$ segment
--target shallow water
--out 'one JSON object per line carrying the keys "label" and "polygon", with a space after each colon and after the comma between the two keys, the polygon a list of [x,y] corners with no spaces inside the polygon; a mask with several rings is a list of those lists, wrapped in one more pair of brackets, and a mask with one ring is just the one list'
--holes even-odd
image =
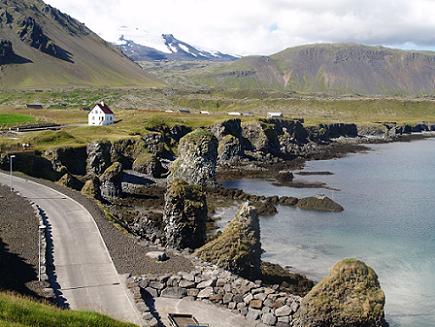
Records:
{"label": "shallow water", "polygon": [[269,181],[257,180],[226,181],[225,186],[241,188],[252,194],[267,195],[288,195],[300,197],[323,193],[344,206],[345,211],[341,213],[326,213],[306,211],[288,207],[278,207],[279,213],[275,216],[261,219],[262,244],[265,251],[264,259],[292,267],[315,279],[319,279],[326,275],[330,267],[339,260],[346,257],[355,257],[361,259],[374,268],[377,273],[387,298],[386,313],[390,326],[435,327],[435,138],[407,143],[396,143],[371,146],[372,150],[366,153],[353,154],[341,159],[307,162],[305,171],[330,171],[335,175],[319,176],[296,176],[297,180],[326,182],[328,186],[341,190],[335,191],[323,189],[301,189],[274,186]]}

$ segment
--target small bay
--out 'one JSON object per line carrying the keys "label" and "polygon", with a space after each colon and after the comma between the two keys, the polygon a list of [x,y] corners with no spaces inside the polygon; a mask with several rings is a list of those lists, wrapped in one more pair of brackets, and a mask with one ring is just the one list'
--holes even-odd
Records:
{"label": "small bay", "polygon": [[387,298],[386,309],[387,319],[391,327],[435,327],[435,138],[406,143],[401,142],[369,146],[372,151],[349,155],[340,159],[306,162],[305,172],[328,171],[333,175],[322,175],[296,176],[296,181],[325,182],[329,187],[338,190],[305,188],[295,188],[275,186],[271,182],[257,179],[246,179],[226,181],[224,186],[240,188],[249,193],[261,195],[285,195],[301,197],[324,193],[345,207],[343,213],[324,213],[279,206],[277,216],[261,218],[262,245],[265,251],[262,259],[285,265],[314,279],[318,280],[325,276],[334,263],[346,257],[355,257],[364,261],[376,270]]}

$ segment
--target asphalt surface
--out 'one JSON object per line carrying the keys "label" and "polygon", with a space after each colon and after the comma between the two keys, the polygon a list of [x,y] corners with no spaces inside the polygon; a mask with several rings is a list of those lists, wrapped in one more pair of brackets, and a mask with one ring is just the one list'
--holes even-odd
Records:
{"label": "asphalt surface", "polygon": [[[40,206],[45,212],[51,225],[51,230],[53,242],[53,252],[56,280],[62,296],[71,309],[95,311],[106,314],[116,319],[141,324],[141,319],[139,313],[136,309],[123,279],[117,272],[104,241],[92,216],[81,204],[66,195],[48,187],[23,178],[13,177],[14,189]],[[9,175],[0,172],[0,184],[9,185]]]}

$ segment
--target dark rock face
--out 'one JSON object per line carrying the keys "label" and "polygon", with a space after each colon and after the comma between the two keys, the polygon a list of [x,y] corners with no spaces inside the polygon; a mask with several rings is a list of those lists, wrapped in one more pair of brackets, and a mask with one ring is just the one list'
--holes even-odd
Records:
{"label": "dark rock face", "polygon": [[340,212],[344,210],[344,208],[340,205],[329,198],[325,196],[315,196],[313,197],[309,197],[301,199],[297,202],[297,207],[303,209],[308,210],[312,210],[332,212]]}
{"label": "dark rock face", "polygon": [[104,199],[109,201],[122,195],[122,165],[118,162],[116,162],[109,167],[105,171],[100,177],[101,187],[100,185],[101,195]]}
{"label": "dark rock face", "polygon": [[241,119],[232,119],[223,122],[216,125],[211,128],[211,131],[215,136],[218,140],[220,140],[226,136],[231,135],[239,139],[242,135]]}
{"label": "dark rock face", "polygon": [[136,141],[132,139],[120,139],[122,140],[117,140],[112,143],[110,151],[111,153],[111,162],[120,162],[123,166],[124,169],[131,169],[135,157],[136,147]]}
{"label": "dark rock face", "polygon": [[276,177],[276,180],[282,183],[288,183],[293,181],[294,177],[293,173],[289,171],[279,171]]}
{"label": "dark rock face", "polygon": [[96,142],[92,143],[87,146],[87,169],[88,173],[93,174],[98,176],[102,174],[111,164],[111,146],[112,146],[110,142],[104,141],[106,142]]}
{"label": "dark rock face", "polygon": [[299,148],[308,143],[308,133],[307,131],[299,120],[269,119],[262,119],[258,124],[248,125],[243,128],[243,135],[245,139],[245,150],[251,150],[260,151],[264,153],[279,157],[288,157],[296,154],[300,151]]}
{"label": "dark rock face", "polygon": [[13,17],[8,11],[4,9],[0,9],[0,24],[1,26],[5,25],[9,25],[13,23]]}
{"label": "dark rock face", "polygon": [[303,298],[300,309],[297,313],[297,319],[293,326],[304,327],[378,327],[385,326],[384,315],[385,296],[380,286],[376,273],[369,267],[362,262],[354,259],[346,259],[336,264],[332,269],[329,275],[319,283]]}
{"label": "dark rock face", "polygon": [[147,134],[142,137],[144,149],[160,158],[166,158],[164,159],[174,160],[174,155],[172,151],[171,151],[166,143],[166,140],[163,134],[159,132],[152,132]]}
{"label": "dark rock face", "polygon": [[214,185],[216,182],[216,170],[217,158],[218,142],[215,136],[208,131],[201,129],[196,129],[196,130],[182,138],[180,141],[178,149],[179,157],[171,166],[171,179],[180,179],[185,181],[190,184],[195,184],[203,186],[208,185]]}
{"label": "dark rock face", "polygon": [[68,172],[75,175],[86,175],[86,166],[87,152],[85,147],[69,148],[71,147],[62,147],[48,150],[44,152],[43,156],[51,161],[53,166],[53,170],[61,172],[63,169],[67,169]]}
{"label": "dark rock face", "polygon": [[244,155],[244,150],[242,145],[239,139],[231,135],[226,135],[228,136],[223,137],[219,143],[218,150],[218,159],[220,163],[233,163],[240,160]]}
{"label": "dark rock face", "polygon": [[2,40],[4,39],[0,40],[0,64],[5,64],[11,61],[12,61],[13,57],[14,57],[14,53],[13,49],[12,44],[9,40]]}
{"label": "dark rock face", "polygon": [[164,227],[166,238],[167,246],[177,249],[184,249],[186,248],[195,249],[203,245],[206,239],[206,226],[208,209],[207,208],[206,196],[203,188],[197,185],[189,185],[183,181],[177,179],[172,181],[168,188],[165,198],[164,218],[163,216],[165,227]]}
{"label": "dark rock face", "polygon": [[225,228],[221,235],[204,246],[196,252],[197,256],[203,260],[212,263],[243,277],[253,280],[257,279],[261,274],[261,254],[260,229],[258,216],[255,208],[248,203],[244,203],[240,208],[235,217]]}
{"label": "dark rock face", "polygon": [[37,23],[33,17],[26,17],[21,23],[19,27],[18,34],[21,40],[26,43],[30,46],[56,58],[72,62],[70,58],[70,54],[66,51],[55,44],[49,37],[45,35],[41,26]]}

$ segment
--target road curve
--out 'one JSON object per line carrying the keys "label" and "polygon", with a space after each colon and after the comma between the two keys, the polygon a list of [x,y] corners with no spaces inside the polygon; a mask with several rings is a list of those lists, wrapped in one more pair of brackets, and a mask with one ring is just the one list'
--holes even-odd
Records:
{"label": "road curve", "polygon": [[[14,189],[37,204],[45,211],[52,229],[53,252],[56,280],[60,287],[60,291],[71,309],[94,311],[102,313],[117,319],[141,325],[142,320],[121,277],[117,272],[104,241],[92,216],[83,206],[66,195],[44,185],[18,177],[13,177],[13,183]],[[9,175],[0,172],[0,184],[9,185]]]}

